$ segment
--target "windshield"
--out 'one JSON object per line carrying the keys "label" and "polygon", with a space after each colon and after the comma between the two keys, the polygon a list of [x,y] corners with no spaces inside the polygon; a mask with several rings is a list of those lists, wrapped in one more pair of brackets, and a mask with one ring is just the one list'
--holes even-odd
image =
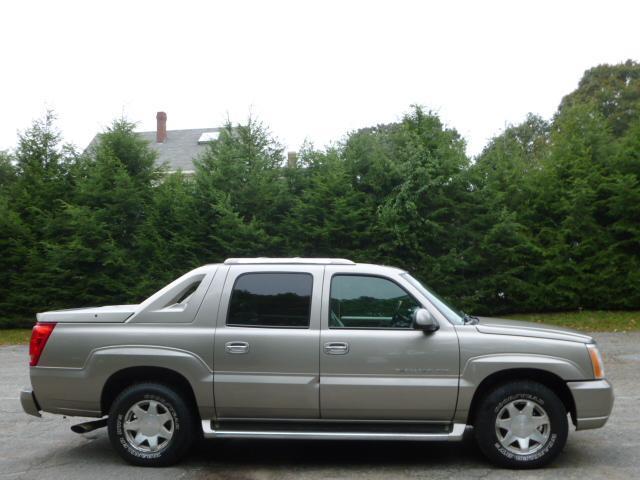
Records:
{"label": "windshield", "polygon": [[464,324],[463,315],[452,308],[441,298],[427,288],[420,282],[407,273],[404,273],[400,275],[407,280],[439,310],[451,323],[460,325]]}

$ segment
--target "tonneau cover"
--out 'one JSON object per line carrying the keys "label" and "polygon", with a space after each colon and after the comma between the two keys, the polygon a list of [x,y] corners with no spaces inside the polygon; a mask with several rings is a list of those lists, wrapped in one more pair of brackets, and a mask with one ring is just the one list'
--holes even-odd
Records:
{"label": "tonneau cover", "polygon": [[137,311],[139,305],[117,305],[113,306],[93,307],[84,308],[59,310],[40,313],[37,314],[37,320],[40,322],[80,323],[122,323]]}

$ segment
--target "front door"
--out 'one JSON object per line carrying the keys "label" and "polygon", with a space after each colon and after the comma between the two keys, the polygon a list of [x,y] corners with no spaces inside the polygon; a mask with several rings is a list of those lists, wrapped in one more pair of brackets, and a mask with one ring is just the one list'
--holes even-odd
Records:
{"label": "front door", "polygon": [[219,419],[262,418],[319,418],[319,333],[323,266],[288,266],[256,265],[239,265],[230,267],[223,291],[214,343],[214,393],[217,415]]}
{"label": "front door", "polygon": [[[320,364],[321,379],[320,394],[321,417],[327,419],[391,420],[412,420],[446,422],[452,421],[457,399],[459,366],[459,347],[455,330],[414,288],[399,275],[382,276],[349,271],[348,267],[327,266],[325,272]],[[430,334],[412,328],[412,312],[419,307],[429,308],[439,320],[440,330]]]}

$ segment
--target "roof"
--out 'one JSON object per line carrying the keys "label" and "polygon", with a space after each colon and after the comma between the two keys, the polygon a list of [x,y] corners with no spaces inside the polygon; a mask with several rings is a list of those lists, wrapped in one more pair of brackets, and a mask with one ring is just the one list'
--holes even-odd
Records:
{"label": "roof", "polygon": [[201,129],[168,130],[166,139],[164,143],[156,143],[156,131],[135,132],[140,136],[149,142],[149,146],[158,153],[157,164],[166,164],[170,171],[182,170],[184,172],[191,172],[196,171],[192,161],[202,154],[207,149],[207,143],[199,143],[200,136],[205,133],[221,132],[222,128],[199,128]]}
{"label": "roof", "polygon": [[[199,142],[201,135],[220,132],[223,128],[199,128],[201,129],[167,130],[167,137],[164,143],[156,143],[156,131],[134,132],[138,135],[149,142],[149,146],[158,153],[158,157],[155,163],[159,166],[165,164],[170,172],[181,170],[186,173],[193,173],[195,170],[193,160],[201,155],[207,149],[207,141],[211,141],[214,138],[205,138],[205,142]],[[97,144],[100,134],[97,134],[88,145],[88,149]]]}
{"label": "roof", "polygon": [[228,265],[239,264],[314,264],[325,265],[329,264],[334,265],[356,265],[353,261],[347,259],[333,258],[304,258],[300,257],[282,258],[256,257],[258,258],[230,258],[225,260],[224,264]]}

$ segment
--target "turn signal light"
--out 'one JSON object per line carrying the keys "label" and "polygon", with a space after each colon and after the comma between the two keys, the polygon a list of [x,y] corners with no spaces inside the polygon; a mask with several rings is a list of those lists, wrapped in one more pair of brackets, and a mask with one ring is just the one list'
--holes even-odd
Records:
{"label": "turn signal light", "polygon": [[35,366],[38,364],[40,357],[51,334],[56,324],[57,323],[37,323],[33,328],[29,346],[30,362],[30,366]]}
{"label": "turn signal light", "polygon": [[588,344],[587,347],[590,357],[593,368],[594,379],[604,379],[604,366],[601,354],[595,344]]}

